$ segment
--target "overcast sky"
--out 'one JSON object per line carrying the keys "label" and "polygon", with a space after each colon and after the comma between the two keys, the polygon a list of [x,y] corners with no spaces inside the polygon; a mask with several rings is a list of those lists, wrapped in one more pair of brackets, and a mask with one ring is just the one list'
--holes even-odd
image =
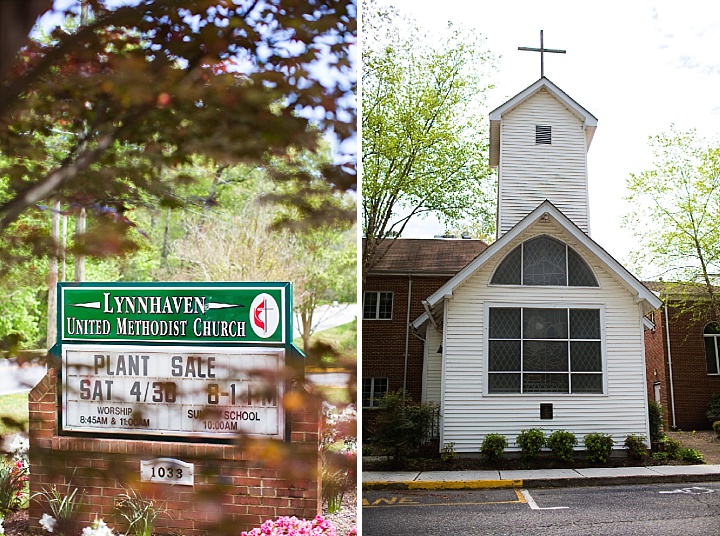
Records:
{"label": "overcast sky", "polygon": [[[621,218],[629,209],[622,199],[627,192],[625,182],[630,173],[651,169],[652,159],[647,137],[669,130],[672,123],[680,130],[695,128],[703,135],[716,136],[720,131],[720,2],[688,0],[684,2],[636,0],[594,2],[556,1],[473,2],[465,0],[393,0],[392,4],[426,28],[442,30],[450,20],[457,26],[475,29],[486,38],[487,48],[499,57],[495,86],[487,98],[488,111],[500,105],[540,77],[539,53],[518,51],[518,46],[539,47],[539,32],[544,29],[544,47],[567,50],[566,54],[545,54],[545,75],[598,118],[598,127],[588,154],[591,228],[592,238],[620,261],[625,262],[634,242],[630,230],[621,228]],[[428,221],[418,220],[404,237],[430,237],[444,229]]]}

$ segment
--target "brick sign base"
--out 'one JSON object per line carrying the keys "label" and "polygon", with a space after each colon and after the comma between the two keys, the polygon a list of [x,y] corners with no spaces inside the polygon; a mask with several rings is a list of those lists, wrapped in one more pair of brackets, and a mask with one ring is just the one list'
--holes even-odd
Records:
{"label": "brick sign base", "polygon": [[[72,488],[79,488],[83,500],[77,519],[87,527],[97,516],[121,533],[128,529],[114,506],[120,495],[131,489],[144,499],[152,499],[168,511],[156,521],[155,534],[234,536],[279,516],[293,516],[310,519],[321,513],[320,466],[320,409],[318,404],[308,403],[298,404],[303,409],[287,413],[291,431],[291,443],[271,440],[222,444],[86,437],[58,436],[57,370],[52,369],[29,395],[30,424],[30,494],[35,497],[30,504],[30,527],[37,530],[42,513],[52,513],[45,499],[37,494],[54,486],[63,497]],[[158,458],[171,458],[194,464],[194,486],[140,482],[140,462]]]}

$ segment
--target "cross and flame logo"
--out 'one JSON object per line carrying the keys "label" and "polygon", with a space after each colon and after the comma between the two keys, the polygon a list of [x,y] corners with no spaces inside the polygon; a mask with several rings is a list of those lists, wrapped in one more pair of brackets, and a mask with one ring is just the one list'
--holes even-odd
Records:
{"label": "cross and flame logo", "polygon": [[274,334],[278,326],[280,317],[280,313],[278,305],[275,299],[270,295],[266,293],[261,293],[255,297],[250,307],[251,317],[251,326],[256,335],[262,338],[269,338]]}

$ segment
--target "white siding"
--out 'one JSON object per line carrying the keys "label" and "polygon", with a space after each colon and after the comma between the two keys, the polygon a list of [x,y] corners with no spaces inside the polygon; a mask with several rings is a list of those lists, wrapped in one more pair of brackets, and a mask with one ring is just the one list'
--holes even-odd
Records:
{"label": "white siding", "polygon": [[442,334],[434,329],[432,326],[429,326],[426,334],[426,346],[425,350],[426,354],[424,386],[424,402],[435,402],[439,404],[441,400],[442,368],[442,354],[437,352],[442,342]]}
{"label": "white siding", "polygon": [[[443,427],[443,442],[455,442],[455,451],[477,453],[486,434],[494,432],[506,435],[511,448],[515,448],[515,437],[522,430],[538,426],[548,433],[560,429],[573,431],[581,444],[586,433],[599,432],[613,434],[617,446],[621,446],[628,434],[648,435],[641,319],[638,306],[630,293],[580,246],[570,243],[588,262],[598,278],[600,288],[493,286],[487,285],[493,271],[504,255],[519,243],[520,236],[494,258],[490,260],[457,289],[449,303],[446,327],[447,331]],[[484,310],[487,303],[496,303],[524,305],[585,304],[604,308],[605,366],[607,392],[602,395],[544,394],[522,395],[484,395],[485,370],[484,335],[485,323]],[[548,234],[566,242],[567,234],[563,235],[553,223],[537,223],[524,234],[522,241],[540,234]],[[554,404],[554,420],[539,420],[539,406],[541,402]]]}
{"label": "white siding", "polygon": [[[545,90],[541,91],[503,116],[501,126],[499,180],[499,237],[505,233],[546,199],[550,201],[584,231],[589,233],[586,144],[582,121]],[[535,125],[550,125],[552,129],[552,145],[535,144]]]}

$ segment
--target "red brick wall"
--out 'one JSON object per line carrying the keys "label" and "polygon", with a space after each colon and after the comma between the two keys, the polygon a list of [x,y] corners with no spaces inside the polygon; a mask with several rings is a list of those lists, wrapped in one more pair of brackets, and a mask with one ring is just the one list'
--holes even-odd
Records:
{"label": "red brick wall", "polygon": [[[319,405],[309,403],[296,404],[306,409],[288,414],[291,425],[291,441],[240,442],[236,445],[75,437],[58,436],[56,371],[52,369],[30,393],[30,495],[54,485],[64,493],[69,484],[82,490],[83,504],[79,518],[87,527],[97,515],[120,533],[127,527],[114,510],[115,501],[124,490],[123,486],[134,489],[143,498],[156,499],[168,509],[169,515],[160,516],[155,527],[158,533],[180,533],[186,536],[213,535],[239,535],[241,530],[249,530],[266,520],[282,516],[294,516],[311,519],[321,512],[320,465],[319,447],[320,433]],[[168,456],[195,464],[195,486],[172,486],[140,482],[140,461]],[[43,499],[37,496],[30,502],[30,526],[36,528],[43,513],[52,514]]]}
{"label": "red brick wall", "polygon": [[[395,391],[403,388],[407,322],[408,276],[368,276],[364,291],[393,291],[393,309],[392,320],[362,320],[362,377],[388,377],[388,390]],[[410,333],[409,340],[407,390],[414,401],[421,401],[422,391],[423,342]],[[411,323],[424,312],[422,301],[428,297],[449,278],[413,278],[410,314]]]}
{"label": "red brick wall", "polygon": [[664,316],[661,310],[657,310],[654,318],[655,328],[644,332],[645,346],[646,370],[648,400],[655,401],[654,388],[655,381],[660,383],[660,400],[663,410],[663,420],[665,424],[665,428],[668,429],[672,426],[669,410],[670,406],[670,393],[666,376],[666,361],[665,346],[666,334],[664,320]]}
{"label": "red brick wall", "polygon": [[[388,391],[396,391],[402,389],[404,376],[408,294],[409,283],[408,276],[377,276],[369,275],[366,280],[364,291],[393,291],[393,309],[392,320],[362,320],[362,374],[363,378],[378,377],[388,377]],[[407,379],[407,390],[413,401],[420,401],[422,396],[423,342],[411,333],[409,337]],[[448,277],[412,277],[410,316],[410,323],[415,320],[425,311],[421,303],[450,278]],[[373,410],[365,409],[363,413],[363,426],[367,430],[372,418]]]}
{"label": "red brick wall", "polygon": [[683,430],[708,429],[710,425],[706,417],[707,405],[712,393],[720,390],[720,375],[708,375],[704,347],[703,330],[708,321],[704,315],[677,307],[669,307],[670,337],[675,407],[675,412],[678,428]]}

